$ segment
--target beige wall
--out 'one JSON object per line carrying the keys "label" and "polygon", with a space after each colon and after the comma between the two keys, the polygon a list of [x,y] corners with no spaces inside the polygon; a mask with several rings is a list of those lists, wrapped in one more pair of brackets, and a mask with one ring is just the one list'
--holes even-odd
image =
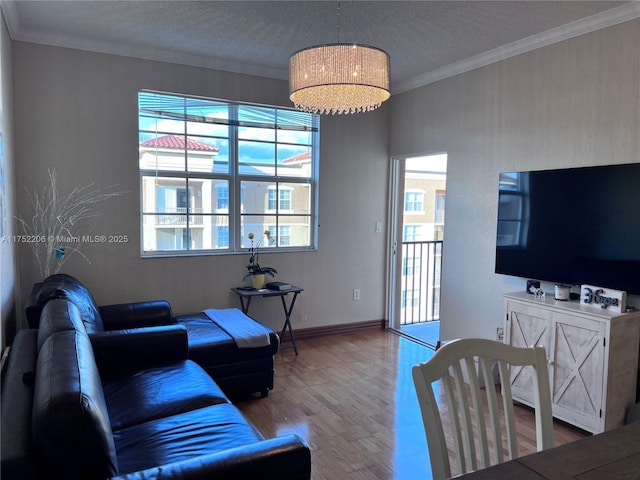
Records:
{"label": "beige wall", "polygon": [[[524,280],[493,274],[498,172],[639,161],[640,147],[640,21],[636,20],[546,47],[394,97],[380,110],[367,115],[323,117],[321,141],[319,252],[269,255],[268,264],[278,268],[280,279],[306,287],[296,306],[295,323],[301,328],[384,318],[385,236],[375,233],[375,222],[386,220],[389,154],[399,156],[448,151],[446,234],[443,271],[442,339],[464,336],[494,337],[496,326],[502,325],[502,293],[524,289]],[[100,303],[167,297],[178,314],[207,307],[237,306],[228,289],[241,281],[248,255],[153,259],[140,259],[136,94],[142,88],[269,104],[289,105],[286,82],[151,61],[15,42],[13,52],[17,207],[27,208],[22,186],[42,183],[49,167],[59,170],[62,189],[94,182],[99,188],[115,184],[130,193],[103,204],[99,232],[129,234],[129,244],[101,246],[88,251],[91,266],[76,258],[64,270],[79,277],[91,288]],[[20,291],[24,297],[38,277],[29,254],[20,250]],[[281,324],[281,307],[275,302],[252,304],[253,314],[276,328]],[[362,301],[352,301],[352,288],[361,288]]]}
{"label": "beige wall", "polygon": [[[212,307],[239,306],[229,289],[241,284],[249,254],[238,255],[140,259],[137,109],[137,91],[144,88],[242,101],[289,106],[287,82],[159,62],[18,42],[13,43],[18,209],[27,209],[27,200],[22,190],[24,185],[42,184],[49,168],[57,168],[61,190],[92,183],[101,188],[113,185],[129,193],[103,203],[95,233],[129,235],[129,244],[102,245],[86,251],[91,266],[78,257],[67,262],[64,271],[77,277],[91,289],[99,303],[123,302],[163,297],[171,302],[176,314]],[[385,220],[387,200],[387,174],[388,170],[387,107],[369,114],[343,117],[323,117],[321,124],[319,251],[287,254],[265,254],[263,262],[279,270],[278,278],[306,288],[298,299],[294,313],[294,326],[303,328],[384,318],[385,235],[375,232],[375,222]],[[253,302],[251,314],[277,328],[282,327],[282,307],[278,302],[259,299]],[[38,277],[30,254],[21,251],[21,291],[26,294]],[[352,288],[361,288],[361,301],[352,301]]]}
{"label": "beige wall", "polygon": [[[1,86],[0,107],[1,111],[0,128],[2,147],[2,153],[0,157],[0,235],[11,236],[14,232],[14,224],[13,219],[15,187],[14,183],[13,135],[12,114],[12,86],[11,41],[2,15],[0,19],[0,82]],[[0,243],[0,341],[2,349],[11,342],[16,326],[15,306],[17,285],[16,250],[14,242]]]}
{"label": "beige wall", "polygon": [[543,48],[393,97],[391,104],[391,154],[398,156],[434,152],[448,152],[445,241],[442,272],[441,339],[475,336],[494,338],[496,327],[503,324],[502,293],[524,289],[526,280],[494,274],[498,173],[507,171],[637,162],[640,158],[640,20],[635,20]]}

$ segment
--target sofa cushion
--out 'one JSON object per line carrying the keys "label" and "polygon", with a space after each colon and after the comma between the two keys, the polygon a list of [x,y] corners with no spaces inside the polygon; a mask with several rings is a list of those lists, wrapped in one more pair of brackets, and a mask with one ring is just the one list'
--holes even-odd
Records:
{"label": "sofa cushion", "polygon": [[57,332],[75,329],[86,333],[86,331],[78,309],[74,304],[67,300],[63,299],[53,299],[44,306],[40,319],[38,331],[38,352],[46,339],[52,334]]}
{"label": "sofa cushion", "polygon": [[67,299],[74,303],[78,308],[83,322],[88,333],[103,331],[104,327],[99,310],[90,292],[85,286],[72,276],[65,274],[53,274],[43,281],[35,297],[34,302],[30,307],[33,311],[29,314],[33,316],[41,312],[37,311],[43,309],[47,302],[55,298],[62,298]]}
{"label": "sofa cushion", "polygon": [[225,403],[151,421],[114,432],[114,436],[118,457],[120,472],[124,474],[170,463],[189,459],[264,440],[258,431],[250,425],[238,410],[231,404]]}
{"label": "sofa cushion", "polygon": [[100,379],[94,359],[88,334],[77,330],[69,330],[51,334],[44,342],[38,354],[32,420],[32,435],[35,449],[51,478],[86,479],[110,477],[118,473],[113,437]]}
{"label": "sofa cushion", "polygon": [[105,397],[113,431],[159,418],[173,415],[211,405],[229,402],[222,391],[205,371],[191,360],[180,361],[161,366],[135,371],[122,376],[103,380]]}

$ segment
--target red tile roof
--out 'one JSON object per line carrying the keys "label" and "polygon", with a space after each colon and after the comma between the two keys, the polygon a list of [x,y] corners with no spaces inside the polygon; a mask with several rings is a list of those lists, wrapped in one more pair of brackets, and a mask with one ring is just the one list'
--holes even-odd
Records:
{"label": "red tile roof", "polygon": [[282,163],[291,163],[303,161],[307,160],[307,161],[311,159],[311,152],[310,150],[300,154],[290,157],[283,159]]}
{"label": "red tile roof", "polygon": [[[168,135],[155,138],[140,143],[141,147],[159,148],[183,150],[185,149],[185,137],[176,135]],[[194,151],[202,151],[219,152],[220,148],[214,145],[210,145],[187,137],[187,142],[186,149]]]}

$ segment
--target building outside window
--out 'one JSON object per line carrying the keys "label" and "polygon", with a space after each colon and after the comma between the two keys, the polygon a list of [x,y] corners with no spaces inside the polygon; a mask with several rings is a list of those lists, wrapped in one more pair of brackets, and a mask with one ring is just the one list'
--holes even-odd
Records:
{"label": "building outside window", "polygon": [[421,241],[422,229],[422,225],[404,225],[403,234],[403,242],[412,242]]}
{"label": "building outside window", "polygon": [[445,202],[446,194],[445,190],[438,189],[436,190],[434,204],[435,204],[434,227],[434,239],[438,240],[442,240],[444,237],[445,209]]}
{"label": "building outside window", "polygon": [[155,256],[203,253],[230,253],[243,251],[250,246],[249,233],[259,236],[270,224],[278,234],[271,247],[303,250],[316,249],[317,202],[319,159],[319,116],[288,109],[227,102],[218,100],[147,91],[140,91],[139,96],[139,165],[141,192],[141,206],[142,256]]}
{"label": "building outside window", "polygon": [[268,194],[268,210],[273,211],[279,210],[282,211],[292,211],[292,196],[293,188],[288,188],[283,185],[278,189],[275,185],[269,187]]}
{"label": "building outside window", "polygon": [[420,213],[424,211],[424,191],[414,190],[409,191],[405,192],[405,196],[404,209],[405,213],[413,212]]}
{"label": "building outside window", "polygon": [[403,276],[412,276],[417,273],[421,272],[421,257],[414,255],[411,257],[403,258],[402,264],[403,266]]}
{"label": "building outside window", "polygon": [[225,184],[219,184],[215,187],[216,189],[217,200],[216,205],[216,211],[228,211],[229,207],[229,191],[228,187],[225,182]]}
{"label": "building outside window", "polygon": [[271,234],[270,244],[273,245],[277,244],[281,246],[286,246],[291,245],[291,238],[292,226],[286,225],[281,225],[277,227],[274,225],[267,227]]}
{"label": "building outside window", "polygon": [[419,307],[420,295],[420,290],[403,290],[401,298],[401,308],[412,308]]}
{"label": "building outside window", "polygon": [[278,244],[282,246],[292,245],[291,244],[291,226],[280,226],[278,230]]}
{"label": "building outside window", "polygon": [[230,246],[229,245],[229,227],[227,226],[222,225],[217,227],[217,242],[220,247]]}

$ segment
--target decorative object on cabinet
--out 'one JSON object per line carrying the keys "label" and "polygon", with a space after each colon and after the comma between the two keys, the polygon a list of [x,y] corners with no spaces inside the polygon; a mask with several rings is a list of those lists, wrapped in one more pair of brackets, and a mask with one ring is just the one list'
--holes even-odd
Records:
{"label": "decorative object on cabinet", "polygon": [[526,292],[532,294],[533,294],[538,290],[540,289],[541,285],[540,281],[531,280],[527,280]]}
{"label": "decorative object on cabinet", "polygon": [[626,292],[617,290],[607,289],[601,287],[590,285],[581,285],[581,304],[609,310],[616,313],[624,313],[626,310]]}
{"label": "decorative object on cabinet", "polygon": [[569,301],[570,299],[571,287],[568,285],[556,284],[554,287],[554,297],[556,300],[565,301]]}

